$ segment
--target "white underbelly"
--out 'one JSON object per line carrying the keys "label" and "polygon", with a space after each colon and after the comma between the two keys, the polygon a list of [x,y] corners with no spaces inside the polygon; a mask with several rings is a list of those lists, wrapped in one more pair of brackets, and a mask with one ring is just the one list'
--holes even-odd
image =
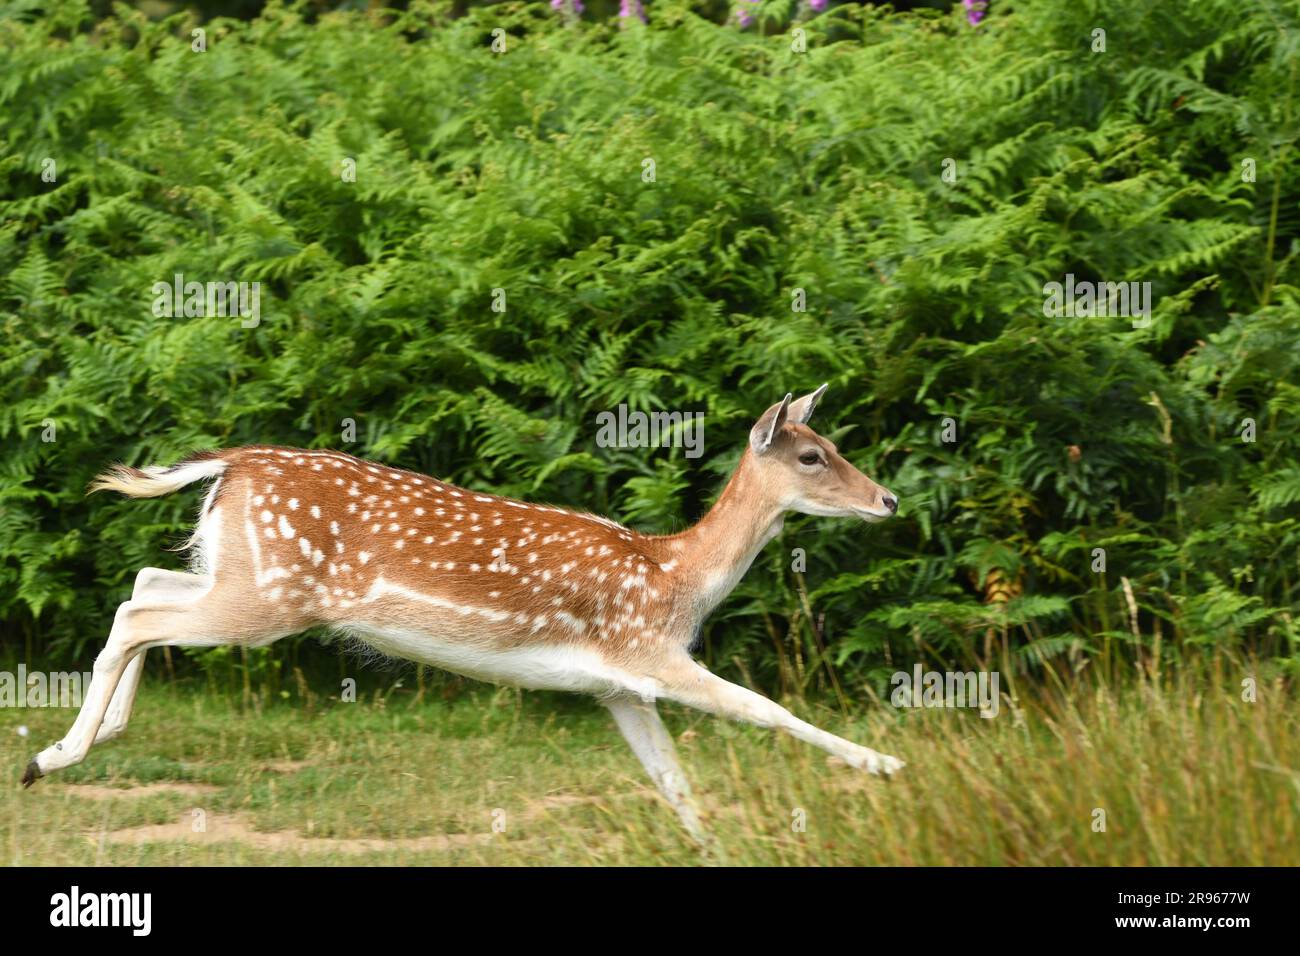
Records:
{"label": "white underbelly", "polygon": [[568,645],[540,643],[525,647],[495,648],[485,643],[483,634],[469,635],[451,625],[459,622],[447,621],[448,629],[442,633],[437,621],[431,621],[428,629],[410,630],[356,622],[347,627],[348,633],[385,655],[435,666],[463,676],[494,683],[533,689],[563,690],[601,695],[629,690],[654,696],[653,683],[609,666],[594,651]]}
{"label": "white underbelly", "polygon": [[428,664],[474,679],[532,689],[562,690],[603,695],[629,690],[651,700],[658,696],[656,682],[608,665],[595,648],[556,638],[554,619],[525,619],[523,624],[502,609],[461,604],[435,594],[422,593],[379,578],[359,604],[371,606],[368,611],[353,610],[340,625],[350,634],[385,655]]}

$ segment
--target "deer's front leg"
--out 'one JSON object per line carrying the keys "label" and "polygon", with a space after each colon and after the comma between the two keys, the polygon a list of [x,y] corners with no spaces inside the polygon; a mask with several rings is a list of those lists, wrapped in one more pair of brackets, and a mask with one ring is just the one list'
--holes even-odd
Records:
{"label": "deer's front leg", "polygon": [[706,842],[706,836],[688,783],[678,762],[674,741],[661,720],[654,704],[635,697],[619,697],[605,702],[619,728],[661,793],[678,814],[684,827],[697,842]]}
{"label": "deer's front leg", "polygon": [[873,774],[891,774],[905,765],[899,759],[875,751],[829,733],[796,717],[778,704],[752,691],[721,679],[694,661],[686,658],[655,673],[662,696],[716,715],[783,730],[842,759],[851,766]]}

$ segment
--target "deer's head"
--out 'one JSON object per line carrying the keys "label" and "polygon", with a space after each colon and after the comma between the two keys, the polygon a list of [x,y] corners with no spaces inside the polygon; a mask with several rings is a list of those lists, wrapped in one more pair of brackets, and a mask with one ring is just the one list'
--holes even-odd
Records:
{"label": "deer's head", "polygon": [[791,393],[767,410],[751,429],[750,446],[753,462],[767,492],[775,498],[783,509],[816,516],[841,517],[860,517],[871,522],[883,520],[897,512],[898,498],[842,457],[834,444],[811,429],[807,424],[818,402],[828,386],[824,384],[814,392],[792,401]]}

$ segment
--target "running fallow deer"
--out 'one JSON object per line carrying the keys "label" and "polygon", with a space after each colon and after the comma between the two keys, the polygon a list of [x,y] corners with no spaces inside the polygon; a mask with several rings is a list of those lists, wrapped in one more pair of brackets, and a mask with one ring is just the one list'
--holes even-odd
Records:
{"label": "running fallow deer", "polygon": [[893,773],[903,763],[805,723],[766,697],[717,677],[691,658],[690,649],[703,621],[733,589],[761,549],[781,531],[785,511],[879,521],[897,511],[897,498],[839,455],[835,445],[807,426],[826,385],[795,401],[788,394],[758,419],[739,465],[715,505],[698,524],[676,535],[643,535],[604,518],[460,488],[427,476],[335,452],[256,446],[200,454],[170,467],[114,467],[90,486],[136,497],[158,497],[205,478],[210,482],[192,539],[193,567],[187,574],[146,567],[137,574],[131,598],[120,606],[79,714],[67,735],[29,762],[22,783],[80,762],[92,746],[122,733],[130,714],[147,649],[160,646],[261,646],[319,624],[355,636],[378,651],[493,683],[594,694],[610,711],[620,730],[691,836],[704,837],[690,789],[655,705],[661,699],[788,732],[869,773]]}

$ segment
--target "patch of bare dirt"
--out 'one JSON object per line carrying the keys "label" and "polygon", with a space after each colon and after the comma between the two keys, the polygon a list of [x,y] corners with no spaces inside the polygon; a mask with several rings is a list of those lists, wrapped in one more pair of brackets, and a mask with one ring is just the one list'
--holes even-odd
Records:
{"label": "patch of bare dirt", "polygon": [[535,822],[546,818],[549,814],[576,806],[610,804],[628,800],[659,800],[658,792],[653,789],[642,785],[630,791],[600,795],[568,794],[563,793],[551,794],[535,800],[531,800],[519,816],[525,822]]}
{"label": "patch of bare dirt", "polygon": [[[415,852],[441,852],[491,844],[499,837],[489,832],[469,834],[435,834],[411,838],[334,838],[306,836],[294,830],[266,832],[255,830],[244,814],[190,811],[183,812],[174,822],[88,832],[85,837],[95,842],[136,845],[160,842],[181,842],[191,844],[237,843],[260,850],[286,852],[359,854],[400,850]],[[655,790],[640,786],[633,791],[603,796],[558,793],[539,798],[508,820],[513,824],[531,824],[545,821],[552,812],[562,812],[570,807],[638,799],[658,799]],[[185,783],[157,783],[127,788],[96,785],[72,785],[68,789],[77,796],[107,800],[137,798],[157,794],[178,794],[199,798],[221,789],[213,785]],[[305,761],[278,761],[262,764],[264,770],[291,774],[309,763]],[[536,837],[509,839],[512,844],[532,842]],[[595,837],[597,831],[584,828],[573,832]]]}
{"label": "patch of bare dirt", "polygon": [[303,760],[284,759],[263,762],[260,766],[261,770],[282,774],[293,774],[313,765],[313,761]]}
{"label": "patch of bare dirt", "polygon": [[[491,844],[498,837],[493,833],[459,834],[436,834],[410,838],[334,838],[305,836],[293,830],[266,832],[255,830],[244,815],[210,812],[200,815],[190,809],[172,823],[147,825],[85,834],[91,841],[135,845],[158,842],[182,842],[196,844],[210,844],[234,842],[260,850],[357,854],[403,850],[414,852],[437,852]],[[163,783],[127,789],[81,785],[75,788],[79,795],[108,799],[152,793],[182,793],[197,796],[219,789],[206,785],[170,784]],[[517,818],[521,824],[544,820],[549,812],[577,805],[599,803],[606,798],[571,794],[555,794],[531,804]],[[614,798],[655,796],[652,790],[643,790]],[[510,843],[529,842],[511,838]]]}
{"label": "patch of bare dirt", "polygon": [[199,844],[235,842],[258,849],[275,851],[363,853],[399,850],[422,851],[441,851],[491,843],[494,839],[493,834],[443,834],[401,839],[369,838],[328,838],[306,837],[294,831],[263,832],[255,830],[243,817],[234,814],[208,813],[198,820],[192,812],[185,812],[176,822],[119,829],[100,834],[87,834],[92,839],[121,844],[142,844],[156,842],[181,842]]}
{"label": "patch of bare dirt", "polygon": [[122,788],[90,784],[75,784],[67,786],[66,792],[78,797],[100,800],[133,799],[162,794],[175,794],[187,796],[205,796],[221,789],[214,785],[197,783],[159,782]]}

